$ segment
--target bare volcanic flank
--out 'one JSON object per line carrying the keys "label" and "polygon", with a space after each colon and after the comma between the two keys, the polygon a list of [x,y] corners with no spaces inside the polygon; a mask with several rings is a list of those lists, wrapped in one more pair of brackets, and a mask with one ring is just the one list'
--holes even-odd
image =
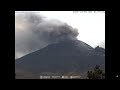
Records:
{"label": "bare volcanic flank", "polygon": [[85,72],[91,68],[94,68],[95,65],[100,65],[104,70],[105,60],[105,53],[98,50],[99,48],[98,46],[97,50],[93,48],[87,44],[81,41],[77,40],[70,40],[68,41],[62,41],[58,43],[51,44],[42,49],[39,50],[27,55],[20,58],[15,61],[15,66],[16,72],[19,69],[24,70],[35,73],[42,72],[75,72]]}

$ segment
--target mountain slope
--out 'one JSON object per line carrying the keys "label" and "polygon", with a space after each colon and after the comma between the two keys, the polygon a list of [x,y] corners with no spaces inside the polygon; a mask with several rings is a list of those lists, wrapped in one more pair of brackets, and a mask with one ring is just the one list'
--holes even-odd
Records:
{"label": "mountain slope", "polygon": [[104,54],[106,53],[102,52],[102,53],[83,42],[78,40],[74,40],[69,41],[65,41],[49,45],[46,47],[42,49],[27,55],[23,57],[16,60],[15,62],[15,66],[16,70],[20,69],[29,71],[30,72],[36,73],[43,72],[79,72],[83,73],[90,69],[91,69],[96,65],[100,65],[102,68],[103,70],[105,67],[105,58]]}

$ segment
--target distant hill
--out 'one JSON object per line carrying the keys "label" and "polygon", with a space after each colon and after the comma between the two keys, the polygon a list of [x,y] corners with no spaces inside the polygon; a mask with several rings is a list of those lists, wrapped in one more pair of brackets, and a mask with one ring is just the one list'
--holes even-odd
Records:
{"label": "distant hill", "polygon": [[96,44],[96,47],[99,46],[105,49],[105,41],[106,40],[102,41]]}
{"label": "distant hill", "polygon": [[39,73],[47,72],[52,73],[66,73],[73,72],[77,73],[77,72],[82,74],[95,67],[95,65],[99,65],[104,71],[105,69],[105,50],[103,48],[97,47],[95,49],[93,48],[89,45],[81,41],[77,40],[72,40],[68,41],[64,41],[57,43],[49,45],[48,46],[44,48],[27,55],[16,60],[15,63],[15,71],[18,72],[18,70],[24,71],[32,73],[33,77],[36,73],[37,76]]}

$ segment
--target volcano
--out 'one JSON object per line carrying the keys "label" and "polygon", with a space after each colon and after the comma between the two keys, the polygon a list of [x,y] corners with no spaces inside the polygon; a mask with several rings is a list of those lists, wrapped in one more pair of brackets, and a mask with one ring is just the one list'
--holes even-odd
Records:
{"label": "volcano", "polygon": [[29,54],[15,60],[15,72],[19,74],[20,73],[22,73],[21,76],[23,79],[25,76],[24,74],[28,75],[27,74],[29,73],[28,77],[29,76],[33,78],[34,76],[37,77],[36,75],[39,75],[40,73],[47,72],[48,74],[51,73],[59,73],[78,72],[82,74],[87,72],[87,71],[92,69],[96,66],[94,65],[99,65],[104,71],[105,69],[105,51],[104,49],[99,47],[95,48],[94,48],[87,44],[79,40],[70,40],[68,41],[62,41],[58,43],[51,44],[41,49]]}

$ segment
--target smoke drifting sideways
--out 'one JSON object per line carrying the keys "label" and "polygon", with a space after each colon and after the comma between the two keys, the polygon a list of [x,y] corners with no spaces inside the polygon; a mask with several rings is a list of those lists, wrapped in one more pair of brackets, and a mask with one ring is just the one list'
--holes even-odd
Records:
{"label": "smoke drifting sideways", "polygon": [[72,27],[65,23],[58,20],[52,19],[50,19],[41,15],[34,13],[31,12],[27,13],[24,12],[24,13],[15,14],[15,59],[19,58],[25,55],[40,49],[44,47],[45,47],[50,44],[55,43],[62,41],[69,40],[76,40],[78,35],[79,34],[77,29]]}

